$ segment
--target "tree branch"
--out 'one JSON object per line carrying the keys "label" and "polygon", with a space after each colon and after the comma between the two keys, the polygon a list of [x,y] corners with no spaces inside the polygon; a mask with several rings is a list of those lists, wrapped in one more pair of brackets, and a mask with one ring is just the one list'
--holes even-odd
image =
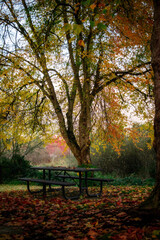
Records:
{"label": "tree branch", "polygon": [[[71,64],[73,71],[76,85],[75,83],[74,85],[74,89],[77,85],[79,93],[79,94],[81,101],[83,98],[82,89],[79,77],[79,71],[78,73],[79,68],[77,68],[77,66],[75,62],[73,51],[73,49],[71,41],[70,31],[68,30],[66,31],[65,32],[66,36],[68,45],[69,53]],[[64,14],[63,13],[64,21],[64,25],[67,24],[68,24],[68,20],[66,6],[63,6],[63,10]]]}
{"label": "tree branch", "polygon": [[[91,94],[93,98],[96,94],[97,94],[107,86],[112,83],[116,82],[117,80],[122,79],[126,76],[129,75],[134,76],[132,75],[138,76],[143,75],[149,72],[151,72],[151,68],[148,69],[140,72],[134,72],[135,70],[139,68],[143,68],[144,66],[149,65],[151,64],[150,60],[149,62],[143,63],[133,67],[134,68],[127,70],[129,71],[115,71],[107,75],[104,75],[100,76],[99,82],[96,85],[93,90]],[[113,75],[111,74],[115,74],[116,75],[112,78],[109,78]],[[128,79],[128,83],[132,84]],[[145,95],[147,94],[143,93],[141,94]],[[137,88],[135,87],[134,87],[135,89]],[[102,81],[103,79],[103,83]],[[138,88],[137,89],[138,91]]]}

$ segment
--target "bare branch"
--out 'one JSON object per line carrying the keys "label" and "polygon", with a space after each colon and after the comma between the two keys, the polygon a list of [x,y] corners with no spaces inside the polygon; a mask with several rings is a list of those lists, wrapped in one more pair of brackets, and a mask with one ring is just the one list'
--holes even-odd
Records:
{"label": "bare branch", "polygon": [[[116,82],[118,80],[119,80],[123,79],[124,82],[124,78],[124,77],[129,75],[130,76],[137,76],[144,75],[149,72],[151,72],[151,68],[138,72],[135,70],[142,68],[143,68],[147,65],[150,65],[151,63],[152,62],[147,62],[138,65],[127,71],[118,71],[112,72],[106,75],[102,75],[96,87],[95,86],[91,94],[93,97],[97,94],[103,89],[110,84]],[[111,77],[114,73],[115,75],[112,79]],[[145,97],[146,94],[142,92],[141,92]],[[130,83],[128,79],[128,84]],[[130,86],[132,84],[131,82]],[[134,87],[135,89],[137,88],[135,87]],[[138,92],[138,87],[137,90]],[[103,79],[103,83],[102,81]],[[140,93],[140,90],[139,91]]]}

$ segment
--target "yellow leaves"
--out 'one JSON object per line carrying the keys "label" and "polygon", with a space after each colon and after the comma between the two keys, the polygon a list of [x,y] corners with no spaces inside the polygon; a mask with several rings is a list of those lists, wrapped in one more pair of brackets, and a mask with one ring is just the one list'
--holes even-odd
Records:
{"label": "yellow leaves", "polygon": [[[83,76],[86,74],[81,67],[84,59],[86,62],[88,76],[91,76],[91,87],[93,90],[97,66],[97,62],[101,62],[100,71],[99,75],[101,80],[99,81],[97,85],[102,86],[115,77],[114,71],[119,64],[122,65],[120,59],[117,65],[117,59],[121,57],[122,60],[124,55],[129,56],[125,51],[127,45],[132,42],[125,39],[133,38],[133,46],[136,44],[141,42],[139,36],[130,27],[129,23],[123,14],[119,14],[120,10],[112,17],[113,11],[116,11],[116,6],[113,10],[112,0],[108,5],[105,1],[83,1],[77,4],[68,0],[67,3],[70,3],[71,8],[67,6],[66,16],[68,23],[64,24],[61,18],[59,19],[59,23],[53,27],[52,31],[47,33],[49,41],[44,44],[48,44],[47,48],[42,49],[44,45],[40,42],[36,51],[46,52],[50,49],[49,54],[53,56],[47,59],[46,60],[48,68],[62,69],[61,73],[65,75],[65,80],[69,87],[69,93],[71,93],[72,79],[73,74],[72,69],[69,65],[68,54],[72,55],[75,60],[75,66],[80,66],[76,70],[82,76],[80,80],[83,85]],[[108,87],[105,93],[106,96],[104,100],[106,104],[106,117],[103,111],[96,109],[97,113],[97,125],[101,132],[102,138],[108,136],[108,141],[110,141],[118,151],[119,147],[115,147],[119,141],[120,135],[123,139],[123,128],[125,120],[121,114],[120,98],[117,97],[117,93],[110,89]],[[10,81],[6,78],[6,88],[14,90],[21,88],[21,93],[16,94],[16,99],[17,99],[23,102],[20,111],[24,111],[23,107],[28,98],[31,100],[27,102],[31,109],[34,109],[35,96],[31,97],[34,90],[33,84],[30,88],[28,82],[32,83],[35,81],[28,78],[25,73],[15,70],[14,73],[4,69],[3,78],[7,74],[17,81]],[[32,48],[31,50],[29,44],[25,43],[23,48],[18,54],[18,48],[16,53],[18,57],[13,56],[9,56],[14,63],[14,67],[18,65],[22,66],[25,64],[26,73],[27,72],[40,81],[40,86],[45,88],[43,81],[43,73],[37,61]],[[42,109],[41,110],[41,116],[38,116],[47,124],[46,128],[49,129],[48,125],[51,118],[48,117],[53,108],[49,108],[49,104]],[[66,98],[65,93],[65,91],[57,85],[60,88],[56,91],[58,102]],[[70,33],[70,38],[69,43],[72,43],[73,51],[68,50],[64,50],[66,47],[66,33]],[[58,78],[50,71],[49,74],[54,82],[55,86]],[[41,30],[45,28],[44,20],[36,25],[38,31],[39,24]],[[60,105],[63,105],[64,115],[66,115],[67,104],[67,100]],[[19,122],[23,125],[22,130],[25,125],[18,116],[15,119],[17,123]],[[90,38],[89,33],[90,27],[93,31],[91,41],[86,41]],[[79,21],[75,21],[75,13],[78,14]],[[139,78],[134,78],[134,83],[138,84]],[[100,32],[104,32],[104,34],[100,41]],[[23,85],[27,84],[27,90],[23,90]],[[42,34],[42,42],[45,35],[45,30]],[[130,85],[130,90],[135,90],[135,88]],[[82,32],[83,40],[79,40]],[[75,12],[67,11],[74,8]],[[65,56],[64,51],[68,52],[67,57]],[[102,117],[105,122],[104,126],[102,123]],[[126,67],[127,60],[122,67]],[[29,115],[26,122],[30,122]],[[76,48],[77,40],[78,38],[78,48]],[[25,59],[29,62],[27,63],[21,59]],[[103,75],[108,77],[103,79]],[[49,94],[50,96],[50,88],[48,88]],[[100,120],[99,115],[103,115]],[[75,112],[80,110],[78,107]],[[65,69],[64,65],[69,67]],[[13,99],[9,100],[10,104]],[[46,141],[50,138],[47,136]],[[84,13],[80,11],[84,9]],[[55,51],[53,52],[53,44]],[[32,65],[28,65],[31,61]],[[113,127],[109,126],[113,123]],[[74,132],[78,132],[76,128]],[[103,51],[103,56],[100,56]],[[58,93],[63,92],[63,95]],[[31,37],[34,36],[32,32]],[[97,146],[97,152],[99,149]]]}
{"label": "yellow leaves", "polygon": [[89,222],[88,222],[85,224],[87,228],[92,228],[94,226]]}
{"label": "yellow leaves", "polygon": [[83,30],[83,25],[75,24],[73,24],[73,32],[77,35],[79,35]]}
{"label": "yellow leaves", "polygon": [[[46,103],[47,109],[41,100],[42,96],[40,92],[37,96],[37,89],[31,85],[27,85],[30,80],[25,74],[17,70],[11,72],[8,68],[7,76],[3,75],[1,81],[1,87],[4,91],[0,93],[0,110],[1,120],[0,118],[1,129],[0,136],[3,143],[3,148],[11,150],[13,142],[14,141],[21,145],[29,142],[40,135],[38,130],[35,134],[32,133],[33,125],[34,120],[35,122],[34,114],[36,115],[35,111],[37,110],[35,104],[36,103],[40,111],[39,115],[37,115],[38,121],[40,119],[40,115],[43,114],[47,117],[46,113],[49,114],[49,101],[47,105]],[[46,127],[47,132],[50,128],[50,124],[48,121]],[[40,107],[40,102],[42,104]],[[46,139],[47,134],[45,134]],[[52,134],[53,136],[53,131]]]}
{"label": "yellow leaves", "polygon": [[[137,217],[132,219],[135,221],[141,221],[141,218],[139,217]],[[136,200],[137,200],[137,199],[136,198]]]}
{"label": "yellow leaves", "polygon": [[152,149],[153,146],[153,142],[154,138],[153,140],[152,138],[150,143],[147,142],[146,144],[148,149]]}
{"label": "yellow leaves", "polygon": [[76,38],[74,37],[76,36],[73,37],[69,39],[69,43],[73,42]]}
{"label": "yellow leaves", "polygon": [[159,239],[160,234],[160,230],[154,230],[152,233],[152,238],[156,240],[157,239]]}
{"label": "yellow leaves", "polygon": [[[73,23],[75,24],[66,23],[68,24],[65,24],[63,28],[65,32],[71,31],[72,32],[76,35],[79,35],[83,30],[83,25],[77,24]],[[76,36],[72,37],[72,38],[76,38],[74,37]]]}

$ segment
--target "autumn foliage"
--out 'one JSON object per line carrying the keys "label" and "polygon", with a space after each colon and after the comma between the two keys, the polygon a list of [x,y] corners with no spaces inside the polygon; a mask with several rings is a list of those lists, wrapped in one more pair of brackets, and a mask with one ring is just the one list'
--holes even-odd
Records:
{"label": "autumn foliage", "polygon": [[41,196],[30,195],[26,192],[22,191],[8,192],[1,192],[0,197],[0,239],[7,240],[15,239],[16,240],[47,239],[63,239],[68,240],[81,239],[85,240],[108,239],[116,240],[125,239],[130,240],[159,239],[160,235],[160,221],[145,218],[137,216],[131,216],[128,211],[133,207],[137,207],[149,194],[152,188],[148,187],[117,187],[109,186],[104,188],[104,192],[102,198],[92,199],[84,198],[78,201],[66,201],[60,196],[60,192],[53,193],[44,200]]}
{"label": "autumn foliage", "polygon": [[[151,64],[150,39],[152,30],[153,16],[152,1],[104,1],[94,0],[70,1],[66,0],[42,1],[5,1],[0,2],[1,9],[0,16],[1,37],[0,48],[1,64],[0,74],[2,85],[1,89],[0,109],[2,117],[1,123],[3,127],[2,136],[3,145],[9,148],[8,135],[8,128],[12,137],[16,138],[18,142],[29,141],[33,132],[42,136],[47,141],[53,135],[59,132],[67,144],[79,164],[87,164],[91,162],[90,149],[92,141],[91,136],[105,140],[114,146],[113,148],[119,151],[126,133],[133,136],[127,126],[127,118],[124,113],[131,106],[135,106],[134,113],[147,121],[153,121],[153,84]],[[17,8],[22,9],[17,12]],[[12,39],[12,41],[5,40]]]}

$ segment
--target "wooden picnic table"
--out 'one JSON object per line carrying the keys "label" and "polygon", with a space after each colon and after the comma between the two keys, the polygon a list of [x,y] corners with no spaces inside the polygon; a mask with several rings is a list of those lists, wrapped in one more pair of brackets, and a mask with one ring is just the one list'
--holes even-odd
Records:
{"label": "wooden picnic table", "polygon": [[[108,182],[113,181],[112,179],[108,179],[98,178],[88,176],[89,172],[92,172],[103,171],[99,168],[91,168],[71,167],[73,168],[67,167],[60,167],[44,166],[41,166],[37,167],[31,167],[31,169],[38,170],[42,170],[43,172],[43,179],[24,178],[20,178],[20,180],[25,181],[27,182],[27,186],[29,193],[34,193],[38,191],[34,191],[34,192],[30,190],[29,182],[33,182],[42,183],[43,185],[43,189],[39,191],[43,191],[43,194],[45,197],[46,193],[46,187],[48,184],[49,188],[48,191],[52,191],[51,185],[58,185],[62,187],[62,191],[64,199],[77,199],[84,193],[82,192],[86,192],[87,196],[90,197],[96,197],[101,196],[103,188],[103,182]],[[88,181],[93,181],[100,182],[100,189],[98,194],[90,194],[89,192],[88,185]],[[74,186],[76,186],[77,184],[79,191],[78,195],[70,197],[66,196],[66,194],[65,187]],[[65,180],[69,179],[73,181],[68,182]],[[54,172],[54,176],[52,176],[52,172]],[[78,173],[74,176],[73,173]]]}

